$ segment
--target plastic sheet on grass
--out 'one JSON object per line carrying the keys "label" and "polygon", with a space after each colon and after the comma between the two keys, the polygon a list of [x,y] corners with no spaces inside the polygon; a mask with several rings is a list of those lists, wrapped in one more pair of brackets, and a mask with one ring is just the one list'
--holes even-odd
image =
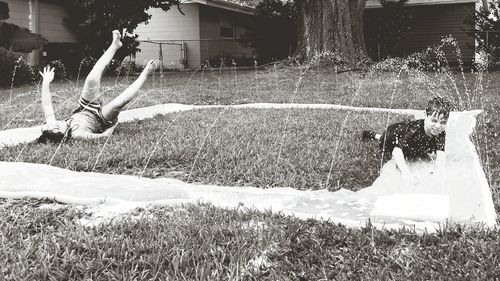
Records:
{"label": "plastic sheet on grass", "polygon": [[[470,225],[495,226],[496,218],[490,189],[470,137],[476,122],[476,116],[481,111],[453,112],[448,123],[446,149],[446,177],[440,178],[433,172],[428,164],[415,164],[411,168],[416,176],[416,182],[407,182],[401,179],[394,163],[390,161],[385,164],[380,175],[371,186],[357,192],[342,189],[335,192],[329,192],[325,190],[309,191],[301,191],[288,188],[276,188],[264,189],[252,187],[234,187],[196,184],[190,184],[171,179],[151,179],[132,176],[71,171],[47,165],[12,162],[0,162],[0,197],[7,198],[31,197],[36,198],[51,198],[64,203],[89,205],[103,213],[116,214],[136,206],[155,204],[175,205],[185,203],[209,202],[220,207],[233,208],[242,206],[262,210],[271,210],[305,219],[311,218],[328,220],[353,227],[363,227],[369,222],[379,228],[396,228],[407,227],[420,231],[434,231],[449,221]],[[152,117],[151,111],[141,109],[129,114],[122,114],[127,121],[142,118],[141,112],[149,112],[147,117]],[[164,107],[171,111],[158,110],[152,115],[178,111],[179,107]],[[423,111],[413,111],[418,119],[422,117]],[[194,108],[186,105],[185,110]]]}

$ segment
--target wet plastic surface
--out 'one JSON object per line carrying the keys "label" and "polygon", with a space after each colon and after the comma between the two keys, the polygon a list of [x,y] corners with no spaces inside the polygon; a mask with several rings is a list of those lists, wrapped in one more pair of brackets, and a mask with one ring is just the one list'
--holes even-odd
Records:
{"label": "wet plastic surface", "polygon": [[[0,162],[0,197],[9,198],[31,197],[40,198],[49,197],[65,203],[90,205],[112,215],[128,210],[132,207],[150,204],[164,204],[173,205],[183,203],[209,202],[220,207],[234,208],[239,206],[281,212],[301,218],[312,218],[328,220],[354,227],[365,226],[368,220],[378,228],[394,228],[407,227],[421,231],[434,231],[447,222],[457,222],[465,224],[482,224],[488,226],[494,226],[496,222],[496,214],[493,205],[492,196],[477,154],[469,138],[476,123],[476,116],[480,111],[453,112],[448,123],[446,149],[446,175],[442,178],[432,172],[428,163],[415,164],[411,168],[416,176],[417,182],[407,182],[402,179],[394,163],[390,161],[385,164],[380,175],[373,185],[357,192],[342,189],[335,192],[329,192],[325,190],[311,191],[301,191],[288,188],[278,188],[264,189],[252,187],[230,187],[209,185],[189,184],[174,179],[155,179],[139,178],[135,176],[115,175],[71,171],[47,165],[12,162]],[[124,122],[151,117],[157,114],[166,114],[171,112],[194,109],[194,106],[182,105],[161,105],[154,108],[131,110],[120,115],[120,122]],[[28,129],[24,130],[25,134],[20,134],[16,142],[12,134],[3,139],[5,132],[0,132],[0,143],[11,145],[24,142],[31,137]],[[303,105],[268,105],[259,104],[238,106],[263,108],[276,107],[299,107]],[[414,113],[416,118],[421,118],[424,112],[400,110],[400,112]],[[317,108],[331,108],[320,104]],[[315,105],[306,105],[311,109]]]}

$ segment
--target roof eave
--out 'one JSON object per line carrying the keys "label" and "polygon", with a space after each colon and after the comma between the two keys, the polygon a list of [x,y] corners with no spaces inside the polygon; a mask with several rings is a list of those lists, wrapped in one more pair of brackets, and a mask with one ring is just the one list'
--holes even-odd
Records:
{"label": "roof eave", "polygon": [[[439,5],[454,4],[475,3],[478,1],[474,0],[409,0],[408,2],[403,5],[406,6],[422,6]],[[378,0],[367,0],[366,4],[366,8],[370,9],[371,8],[382,8],[382,6]]]}
{"label": "roof eave", "polygon": [[187,0],[182,2],[182,4],[196,3],[208,6],[213,7],[219,8],[236,12],[251,15],[255,15],[256,13],[256,9],[252,7],[245,6],[230,2],[222,0]]}

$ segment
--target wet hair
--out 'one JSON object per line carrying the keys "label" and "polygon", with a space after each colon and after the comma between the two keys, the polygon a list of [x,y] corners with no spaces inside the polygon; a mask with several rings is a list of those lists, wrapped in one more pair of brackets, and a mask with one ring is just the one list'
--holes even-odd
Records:
{"label": "wet hair", "polygon": [[435,97],[428,101],[428,104],[425,110],[426,111],[426,115],[429,116],[435,113],[438,115],[443,115],[444,118],[448,119],[449,117],[450,111],[452,110],[452,106],[450,102],[447,100],[441,97]]}
{"label": "wet hair", "polygon": [[37,144],[58,143],[64,142],[68,140],[70,136],[71,132],[69,129],[66,133],[60,132],[55,133],[51,131],[47,130],[46,131],[42,131],[42,134],[36,141]]}

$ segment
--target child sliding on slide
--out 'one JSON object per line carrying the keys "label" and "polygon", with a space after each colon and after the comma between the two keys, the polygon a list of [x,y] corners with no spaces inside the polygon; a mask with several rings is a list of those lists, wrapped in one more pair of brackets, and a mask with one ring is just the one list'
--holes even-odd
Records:
{"label": "child sliding on slide", "polygon": [[377,134],[372,131],[362,131],[362,141],[379,140],[384,159],[392,157],[403,178],[407,180],[413,180],[413,176],[408,166],[407,162],[428,161],[433,162],[438,173],[441,174],[444,167],[445,154],[444,156],[446,132],[445,131],[451,109],[451,104],[447,101],[440,97],[435,97],[429,101],[426,110],[426,117],[415,121],[396,123],[391,125],[381,134]]}
{"label": "child sliding on slide", "polygon": [[56,119],[52,105],[49,86],[54,78],[54,69],[48,66],[40,73],[43,79],[41,99],[46,122],[42,127],[42,134],[37,140],[38,143],[59,142],[66,140],[71,137],[80,138],[94,138],[109,135],[112,131],[117,122],[118,115],[124,106],[130,102],[136,95],[146,80],[149,74],[154,71],[155,65],[152,60],[147,63],[144,69],[135,82],[129,86],[126,90],[107,104],[103,105],[100,99],[100,83],[101,77],[105,69],[112,59],[116,52],[122,45],[119,31],[112,31],[113,40],[110,46],[99,59],[87,77],[78,102],[78,107],[71,116],[63,121]]}

